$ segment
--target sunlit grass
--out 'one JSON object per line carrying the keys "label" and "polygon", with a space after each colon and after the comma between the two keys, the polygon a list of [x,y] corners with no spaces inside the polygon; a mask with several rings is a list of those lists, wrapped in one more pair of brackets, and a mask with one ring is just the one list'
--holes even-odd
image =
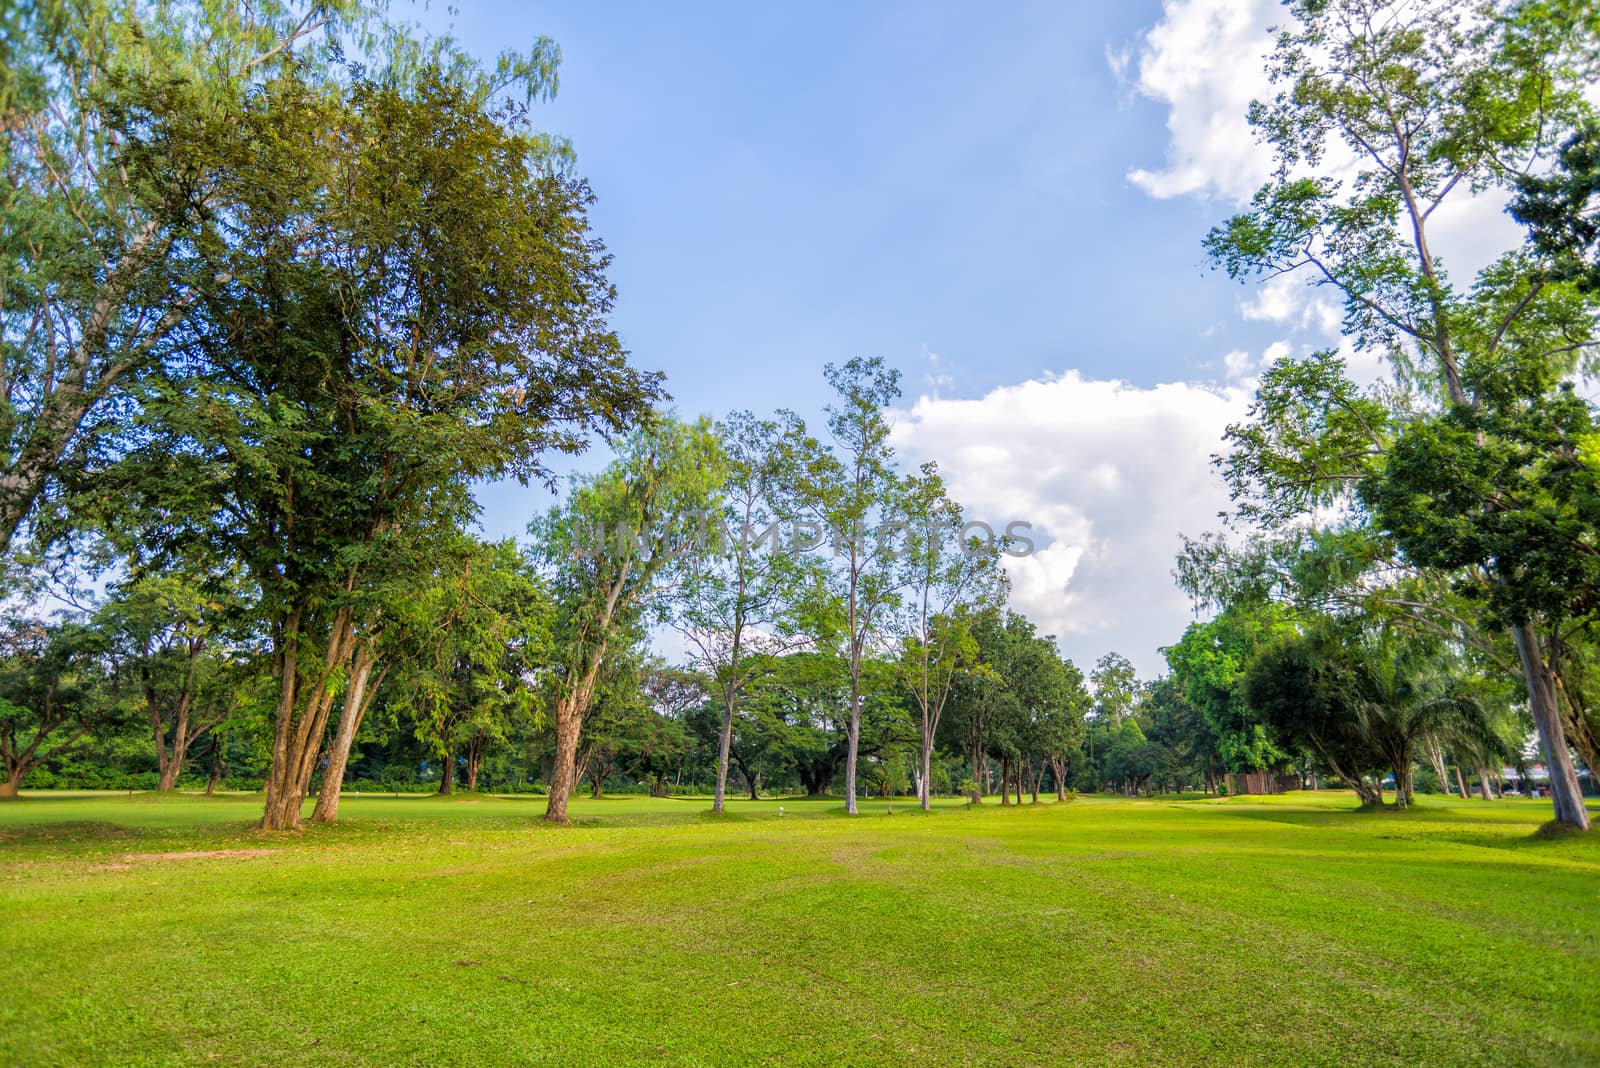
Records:
{"label": "sunlit grass", "polygon": [[[545,827],[542,797],[347,797],[339,824],[273,837],[252,830],[260,797],[38,796],[0,807],[0,1063],[489,1064],[520,1063],[1198,1063],[1584,1063],[1600,1061],[1600,839],[1536,840],[1546,803],[1426,800],[1410,813],[1358,813],[1345,795],[1293,795],[1204,801],[1086,799],[1014,809],[947,802],[930,816],[874,799],[860,819],[843,817],[838,801],[732,800],[727,818],[709,818],[707,799],[575,798],[573,828]],[[181,859],[158,854],[231,851]]]}

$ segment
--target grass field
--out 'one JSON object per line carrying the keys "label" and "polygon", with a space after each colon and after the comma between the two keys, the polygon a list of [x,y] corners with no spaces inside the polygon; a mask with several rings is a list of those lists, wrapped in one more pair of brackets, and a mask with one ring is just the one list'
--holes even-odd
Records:
{"label": "grass field", "polygon": [[881,801],[858,819],[843,818],[836,802],[735,802],[728,818],[709,819],[706,800],[575,800],[573,828],[542,826],[542,799],[346,797],[338,825],[269,838],[250,829],[259,797],[34,796],[0,808],[0,1064],[676,1064],[1413,1063],[1600,1064],[1600,838],[1535,839],[1548,803],[1427,800],[1409,813],[1356,813],[1348,796],[1323,794],[1213,801],[1081,800],[1063,805],[884,813]]}

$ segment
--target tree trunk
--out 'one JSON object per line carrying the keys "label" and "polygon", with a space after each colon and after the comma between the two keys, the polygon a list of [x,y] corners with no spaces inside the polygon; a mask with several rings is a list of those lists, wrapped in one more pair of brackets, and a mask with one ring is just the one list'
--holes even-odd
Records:
{"label": "tree trunk", "polygon": [[466,754],[466,788],[469,793],[476,793],[478,789],[478,782],[482,759],[486,743],[482,736],[476,736],[467,743]]}
{"label": "tree trunk", "polygon": [[1423,740],[1423,750],[1434,772],[1437,783],[1441,792],[1448,795],[1449,791],[1446,766],[1441,748],[1436,739],[1426,736]]}
{"label": "tree trunk", "polygon": [[375,661],[366,643],[360,643],[353,652],[351,670],[340,719],[330,753],[317,803],[311,819],[318,822],[336,821],[343,782],[354,741],[381,678],[375,680],[371,678]]}
{"label": "tree trunk", "polygon": [[725,700],[723,720],[719,734],[716,782],[714,791],[713,812],[720,813],[724,812],[727,781],[731,748],[731,732],[735,710],[736,693],[730,679]]}
{"label": "tree trunk", "polygon": [[23,776],[23,768],[17,767],[8,770],[4,781],[0,783],[0,800],[15,800],[19,797],[20,783]]}
{"label": "tree trunk", "polygon": [[[328,628],[328,640],[318,673],[313,677],[301,677],[298,653],[292,642],[276,650],[274,668],[279,684],[271,765],[266,785],[266,803],[260,827],[266,830],[298,830],[302,826],[301,813],[325,734],[332,698],[330,686],[335,673],[348,665],[352,654],[353,631],[352,612],[348,607],[337,610]],[[291,610],[278,626],[281,634],[294,634],[301,628],[301,613]]]}
{"label": "tree trunk", "polygon": [[922,743],[922,755],[920,780],[918,784],[919,804],[923,811],[929,811],[931,807],[931,760],[933,747],[932,738],[925,733]]}
{"label": "tree trunk", "polygon": [[1530,703],[1545,759],[1556,821],[1583,830],[1589,829],[1589,820],[1573,763],[1567,749],[1563,725],[1548,666],[1543,658],[1538,637],[1530,622],[1513,626],[1512,631],[1523,667]]}
{"label": "tree trunk", "polygon": [[452,750],[445,757],[442,763],[440,784],[437,792],[439,796],[449,796],[453,794],[454,777],[456,760],[455,754]]}
{"label": "tree trunk", "polygon": [[211,767],[206,789],[206,796],[213,796],[222,776],[225,763],[222,747],[222,739],[213,734],[213,746],[211,760]]}
{"label": "tree trunk", "polygon": [[1056,789],[1057,802],[1066,801],[1064,779],[1064,764],[1059,758],[1051,757],[1051,769]]}
{"label": "tree trunk", "polygon": [[851,703],[847,734],[847,753],[845,775],[845,809],[848,814],[857,814],[857,786],[856,782],[860,731],[860,704],[859,659],[858,653],[852,667],[852,674],[850,699]]}
{"label": "tree trunk", "polygon": [[175,789],[181,766],[182,757],[175,745],[171,759],[165,768],[161,768],[158,779],[158,792],[170,792]]}
{"label": "tree trunk", "polygon": [[1459,795],[1464,800],[1468,798],[1469,794],[1461,765],[1458,762],[1455,766],[1455,774]]}
{"label": "tree trunk", "polygon": [[556,749],[545,818],[549,822],[564,824],[570,822],[567,813],[569,796],[578,784],[576,761],[582,723],[605,652],[605,644],[601,643],[587,656],[582,675],[573,683],[569,692],[556,700]]}
{"label": "tree trunk", "polygon": [[1490,779],[1490,773],[1488,767],[1480,767],[1478,770],[1480,792],[1483,800],[1490,801],[1494,800]]}
{"label": "tree trunk", "polygon": [[1408,759],[1403,759],[1395,762],[1392,771],[1396,784],[1396,799],[1395,804],[1397,809],[1407,809],[1413,801],[1412,782],[1412,762]]}

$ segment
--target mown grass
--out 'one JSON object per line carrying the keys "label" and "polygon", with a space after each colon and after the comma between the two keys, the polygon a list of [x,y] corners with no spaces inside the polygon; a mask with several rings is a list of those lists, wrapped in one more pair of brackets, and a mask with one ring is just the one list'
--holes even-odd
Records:
{"label": "mown grass", "polygon": [[[736,801],[726,819],[707,818],[705,800],[576,799],[574,828],[544,827],[541,798],[346,798],[338,825],[273,837],[251,830],[259,797],[35,796],[0,808],[0,1062],[14,1064],[602,1064],[1489,1063],[1600,1064],[1600,837],[1537,839],[1546,803],[1426,800],[1409,813],[1358,813],[1344,794],[1214,801],[1133,801],[1087,798],[1065,805],[963,808],[840,816],[837,802]],[[159,854],[225,850],[230,854],[181,858]]]}

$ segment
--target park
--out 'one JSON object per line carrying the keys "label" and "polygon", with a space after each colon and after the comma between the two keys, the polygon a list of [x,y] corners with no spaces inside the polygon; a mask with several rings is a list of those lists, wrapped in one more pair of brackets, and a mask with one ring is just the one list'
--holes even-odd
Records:
{"label": "park", "polygon": [[564,0],[0,0],[0,1064],[1497,1064],[1600,1065],[1600,7],[1591,0],[1131,0],[1127,3],[595,4]]}

